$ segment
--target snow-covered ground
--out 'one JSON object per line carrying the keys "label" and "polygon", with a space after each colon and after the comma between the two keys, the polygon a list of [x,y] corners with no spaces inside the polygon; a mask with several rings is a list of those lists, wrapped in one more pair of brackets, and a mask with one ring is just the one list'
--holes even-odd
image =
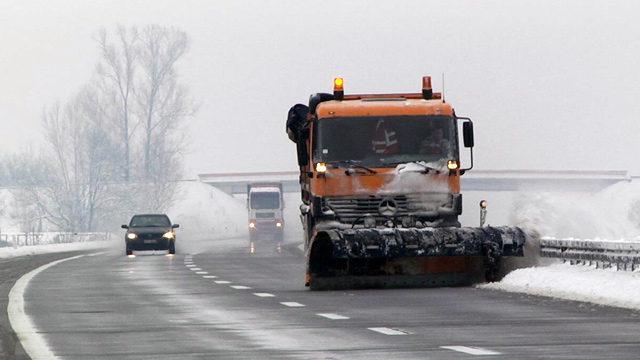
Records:
{"label": "snow-covered ground", "polygon": [[[630,240],[640,242],[640,182],[627,182],[613,185],[595,194],[550,192],[546,193],[522,193],[514,205],[513,217],[510,222],[525,229],[537,231],[540,235],[549,237],[612,240]],[[507,274],[501,282],[480,285],[481,288],[524,293],[640,310],[640,271],[617,271],[613,269],[596,269],[595,266],[562,264],[559,259],[539,259],[535,241],[531,241],[525,250],[526,255],[524,259],[517,259],[512,263],[516,269]]]}
{"label": "snow-covered ground", "polygon": [[[640,183],[631,182],[617,184],[595,194],[551,192],[547,193],[535,193],[525,192],[516,194],[511,218],[508,223],[530,230],[534,230],[543,236],[617,240],[622,239],[640,241]],[[526,258],[510,261],[509,266],[512,270],[501,282],[479,285],[483,289],[517,292],[581,301],[640,310],[640,272],[605,270],[587,266],[572,266],[555,259],[540,259],[534,240],[527,244]],[[182,185],[182,200],[167,212],[173,221],[180,224],[177,235],[181,242],[180,251],[201,251],[204,243],[213,243],[217,240],[235,238],[242,242],[247,236],[247,216],[244,200],[232,197],[206,184],[190,182]],[[85,249],[113,249],[115,243],[125,249],[119,232],[113,241],[33,246],[13,248],[0,248],[0,258]],[[300,225],[296,219],[298,194],[287,194],[292,196],[286,207],[291,207],[289,225],[294,231]]]}
{"label": "snow-covered ground", "polygon": [[96,241],[94,242],[71,243],[59,244],[38,245],[32,246],[10,247],[4,247],[0,248],[0,259],[43,254],[65,252],[83,250],[94,250],[98,251],[112,248],[114,241]]}

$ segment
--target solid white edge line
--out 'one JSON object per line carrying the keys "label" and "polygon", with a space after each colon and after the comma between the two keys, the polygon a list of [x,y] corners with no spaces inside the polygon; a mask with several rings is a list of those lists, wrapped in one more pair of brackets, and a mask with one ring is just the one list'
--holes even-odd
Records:
{"label": "solid white edge line", "polygon": [[346,320],[350,318],[348,317],[333,313],[318,313],[317,315],[328,319],[335,320]]}
{"label": "solid white edge line", "polygon": [[441,346],[441,348],[473,355],[501,355],[501,353],[499,352],[493,351],[486,349],[476,347],[458,346]]}
{"label": "solid white edge line", "polygon": [[24,304],[24,295],[29,282],[37,275],[41,272],[59,263],[79,258],[86,255],[80,255],[51,262],[36,269],[22,276],[13,286],[9,294],[9,300],[7,310],[9,320],[13,329],[26,352],[32,360],[56,360],[58,359],[49,348],[44,338],[38,331],[25,311]]}
{"label": "solid white edge line", "polygon": [[408,335],[409,333],[401,330],[384,327],[375,327],[371,328],[367,328],[370,330],[386,335]]}
{"label": "solid white edge line", "polygon": [[101,252],[89,254],[87,256],[91,257],[98,256],[108,253],[106,251],[102,251],[104,252]]}

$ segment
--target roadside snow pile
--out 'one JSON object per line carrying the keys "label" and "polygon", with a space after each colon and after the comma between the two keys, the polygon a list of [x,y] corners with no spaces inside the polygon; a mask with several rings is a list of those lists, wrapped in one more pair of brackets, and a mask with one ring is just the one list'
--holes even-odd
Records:
{"label": "roadside snow pile", "polygon": [[514,205],[515,210],[510,221],[513,225],[536,231],[542,236],[557,238],[595,239],[608,239],[612,240],[640,238],[640,182],[626,182],[615,184],[595,194],[576,192],[521,193],[520,197]]}
{"label": "roadside snow pile", "polygon": [[621,307],[640,310],[640,272],[616,271],[612,269],[599,269],[589,266],[580,266],[565,264],[555,264],[544,267],[519,269],[508,274],[501,282],[478,285],[479,288],[523,293],[592,303],[609,306]]}
{"label": "roadside snow pile", "polygon": [[77,251],[111,249],[114,245],[114,240],[110,240],[108,241],[99,241],[75,243],[55,244],[15,247],[4,247],[0,248],[0,259],[4,259],[25,256],[38,255],[51,253],[55,253]]}
{"label": "roadside snow pile", "polygon": [[[517,204],[512,223],[529,231],[536,231],[540,236],[556,238],[591,239],[607,239],[619,241],[640,241],[640,183],[631,182],[615,184],[595,194],[567,193],[554,192],[545,194],[525,193]],[[534,266],[515,270],[506,275],[501,282],[479,285],[478,288],[524,293],[640,310],[640,272],[621,271],[597,269],[591,266],[562,264],[559,259],[539,258],[539,245],[535,239],[528,239],[525,259],[508,259],[517,267]]]}
{"label": "roadside snow pile", "polygon": [[213,186],[198,182],[190,182],[182,184],[179,190],[181,200],[167,211],[172,222],[180,224],[180,228],[176,232],[178,241],[185,242],[227,238],[246,237],[248,230],[246,225],[247,211],[243,203]]}

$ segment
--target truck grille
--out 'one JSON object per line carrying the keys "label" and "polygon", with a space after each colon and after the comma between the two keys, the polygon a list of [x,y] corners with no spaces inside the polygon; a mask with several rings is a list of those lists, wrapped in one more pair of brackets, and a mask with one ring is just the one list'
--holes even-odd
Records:
{"label": "truck grille", "polygon": [[379,212],[380,204],[385,200],[393,200],[396,206],[397,211],[395,217],[400,217],[416,213],[422,213],[432,211],[437,211],[438,208],[448,205],[450,201],[448,194],[436,193],[430,194],[418,194],[400,195],[387,197],[377,196],[339,197],[328,197],[324,198],[324,207],[334,212],[341,221],[346,222],[352,222],[359,218],[364,217],[367,213],[373,216],[378,220],[383,221],[388,218],[382,216]]}
{"label": "truck grille", "polygon": [[270,213],[256,213],[256,218],[259,219],[274,219],[275,215],[273,212],[268,212]]}

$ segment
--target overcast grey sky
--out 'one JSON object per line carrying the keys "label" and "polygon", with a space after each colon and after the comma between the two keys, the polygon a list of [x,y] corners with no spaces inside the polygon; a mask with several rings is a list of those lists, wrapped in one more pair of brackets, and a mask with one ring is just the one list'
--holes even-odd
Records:
{"label": "overcast grey sky", "polygon": [[101,27],[159,24],[182,28],[192,37],[191,51],[178,65],[182,78],[202,106],[195,119],[190,120],[191,151],[186,160],[189,173],[285,170],[296,170],[295,148],[283,132],[287,109],[296,102],[305,103],[312,92],[331,92],[334,76],[345,77],[345,93],[420,91],[421,75],[433,75],[435,91],[441,90],[441,73],[446,75],[446,99],[454,105],[458,115],[472,117],[476,126],[475,164],[477,169],[543,169],[626,170],[640,176],[640,5],[640,1],[517,1],[513,0],[477,1],[389,1],[369,0],[310,1],[117,0],[0,0],[0,122],[3,128],[0,152],[17,151],[40,141],[40,113],[56,101],[65,102],[89,80],[96,65],[98,50],[93,38]]}

